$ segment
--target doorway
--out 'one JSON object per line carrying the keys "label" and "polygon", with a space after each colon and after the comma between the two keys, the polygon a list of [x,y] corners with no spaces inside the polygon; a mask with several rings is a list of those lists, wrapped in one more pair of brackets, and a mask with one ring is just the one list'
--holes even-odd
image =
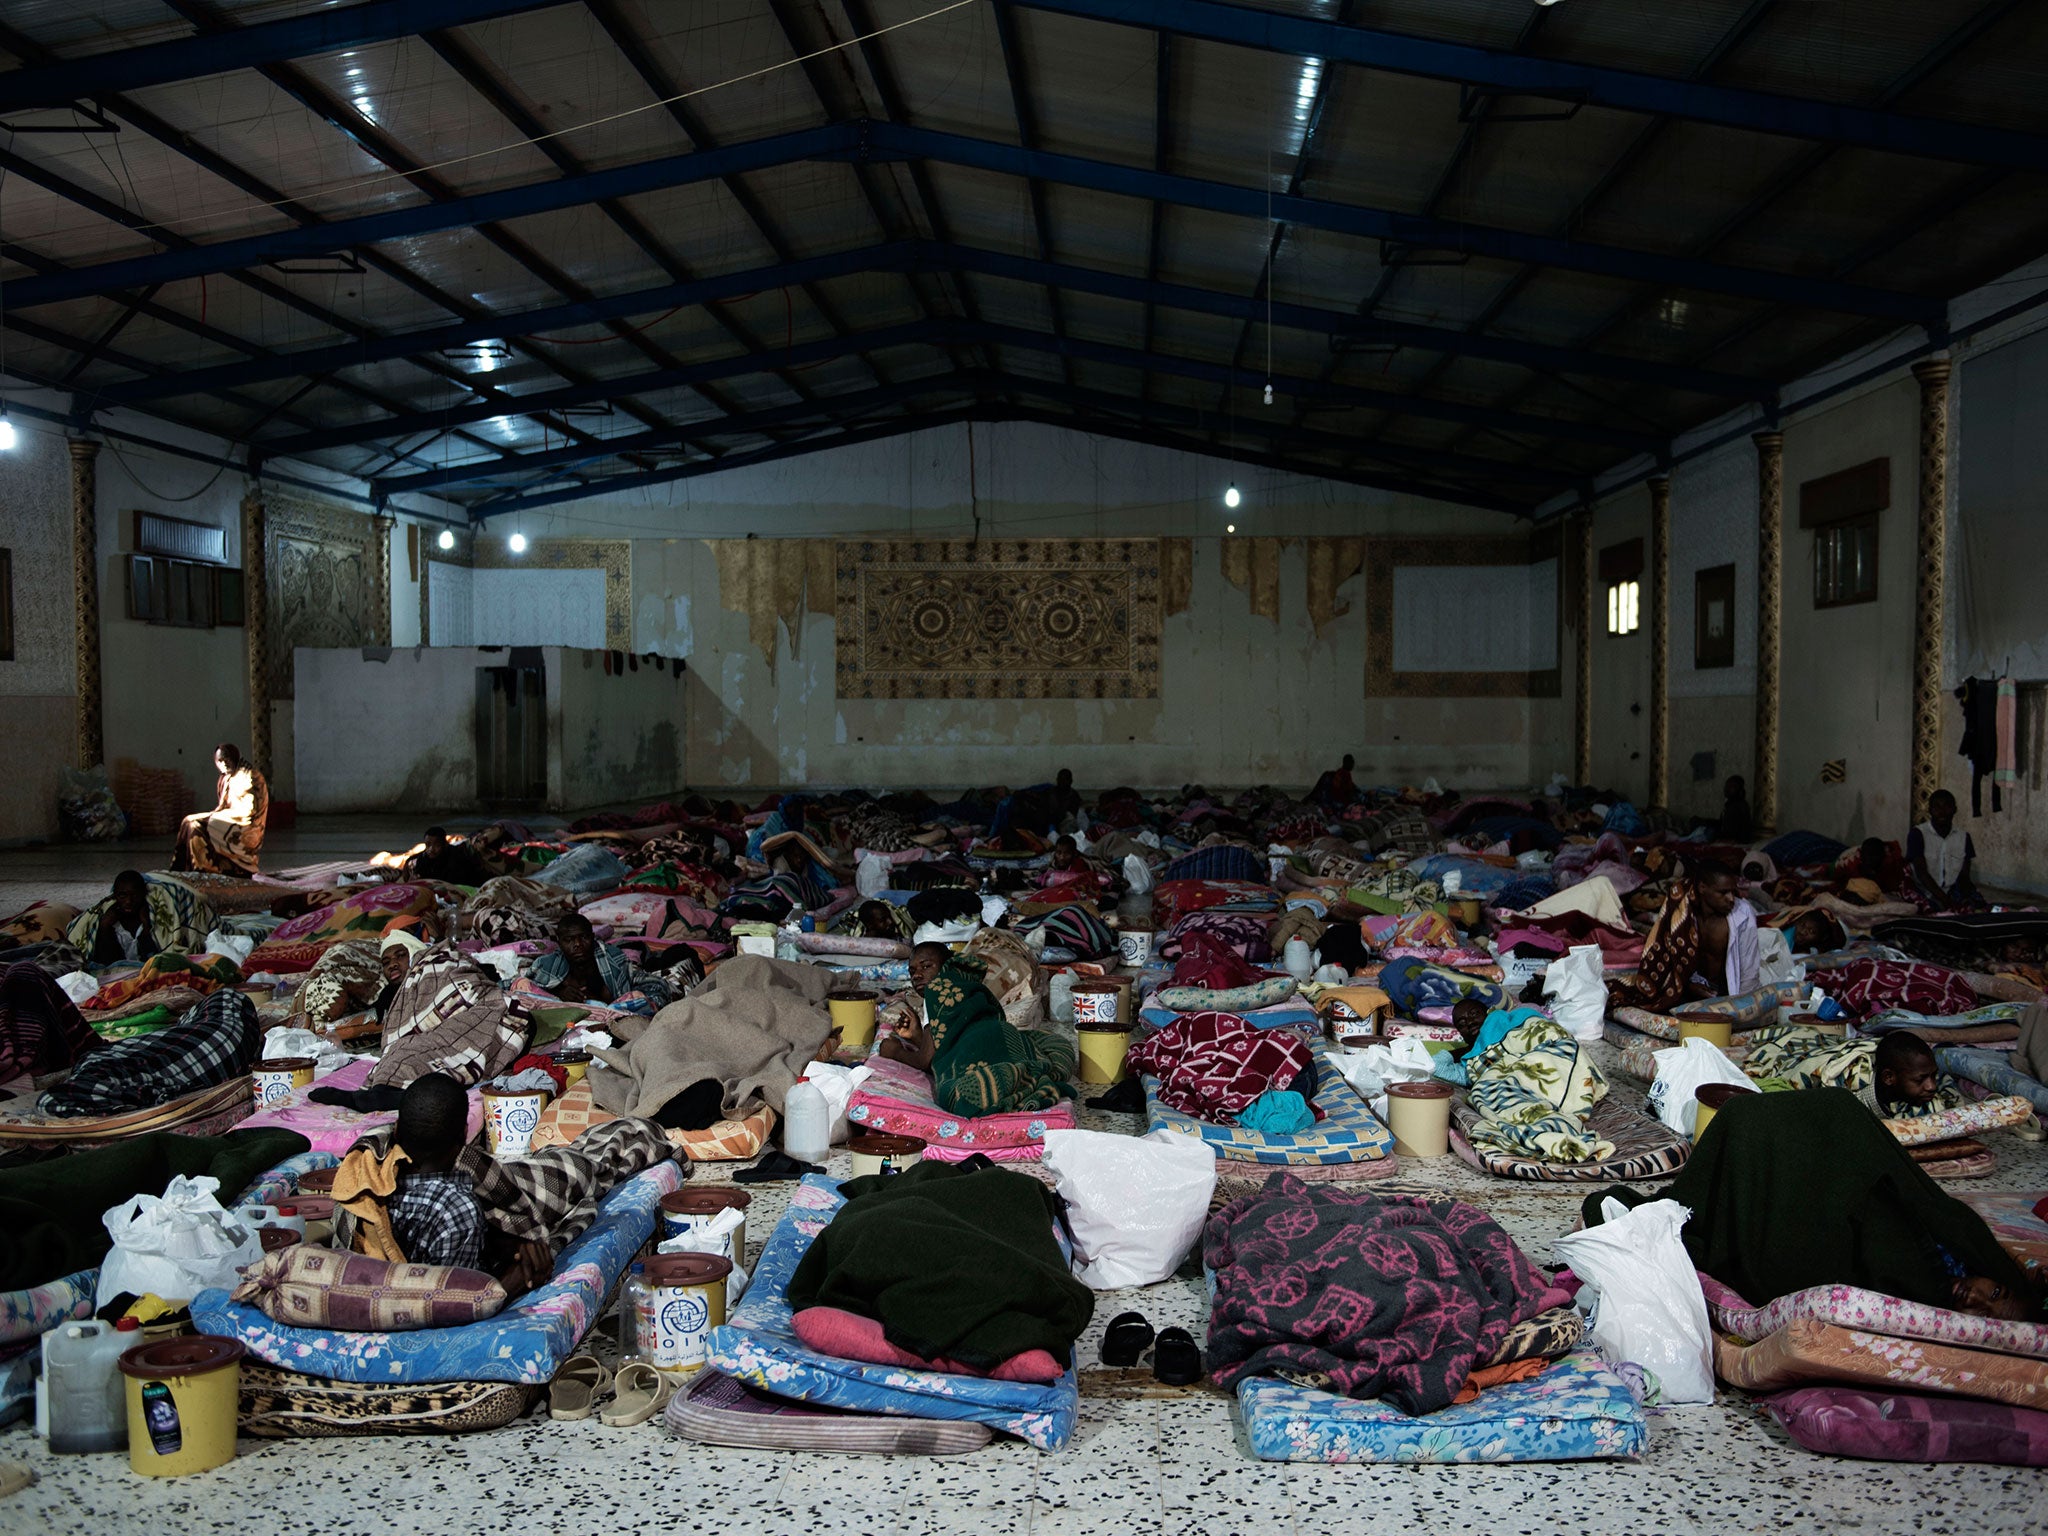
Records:
{"label": "doorway", "polygon": [[487,806],[542,808],[548,795],[545,670],[541,665],[484,667],[476,671],[476,767],[479,800]]}

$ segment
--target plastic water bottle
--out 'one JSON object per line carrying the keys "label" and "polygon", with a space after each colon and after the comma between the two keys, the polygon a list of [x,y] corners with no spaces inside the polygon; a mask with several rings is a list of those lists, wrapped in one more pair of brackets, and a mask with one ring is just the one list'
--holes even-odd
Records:
{"label": "plastic water bottle", "polygon": [[123,1319],[121,1329],[95,1320],[65,1324],[43,1337],[44,1370],[47,1379],[50,1450],[64,1454],[96,1453],[126,1450],[128,1443],[125,1391],[118,1364],[122,1352],[140,1342],[139,1328],[132,1319]]}
{"label": "plastic water bottle", "polygon": [[797,1161],[823,1165],[830,1153],[831,1116],[824,1093],[803,1077],[787,1093],[785,1098],[783,1143],[785,1152]]}
{"label": "plastic water bottle", "polygon": [[651,1362],[650,1353],[642,1346],[638,1323],[647,1290],[644,1262],[635,1260],[621,1288],[618,1306],[618,1339],[621,1363],[638,1360]]}
{"label": "plastic water bottle", "polygon": [[795,936],[802,930],[791,924],[786,924],[778,928],[776,946],[776,959],[793,962],[798,961],[802,958],[802,951]]}

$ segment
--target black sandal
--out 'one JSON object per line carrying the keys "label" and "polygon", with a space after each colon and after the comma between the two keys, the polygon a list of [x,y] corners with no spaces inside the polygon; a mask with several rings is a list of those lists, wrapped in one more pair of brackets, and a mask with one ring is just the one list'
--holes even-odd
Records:
{"label": "black sandal", "polygon": [[1146,1349],[1152,1345],[1155,1337],[1153,1327],[1139,1313],[1127,1312],[1113,1318],[1105,1332],[1101,1349],[1102,1364],[1119,1368],[1128,1368],[1136,1365]]}
{"label": "black sandal", "polygon": [[1204,1379],[1205,1374],[1201,1352],[1186,1329],[1171,1327],[1158,1334],[1154,1354],[1154,1378],[1163,1384],[1179,1386],[1191,1385]]}

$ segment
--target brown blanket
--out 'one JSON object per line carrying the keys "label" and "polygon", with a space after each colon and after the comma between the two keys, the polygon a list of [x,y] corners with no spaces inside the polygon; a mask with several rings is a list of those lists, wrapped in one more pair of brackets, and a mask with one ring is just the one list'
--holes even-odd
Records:
{"label": "brown blanket", "polygon": [[763,1100],[780,1113],[785,1095],[830,1034],[829,1014],[823,1002],[834,973],[823,967],[742,955],[722,964],[702,987],[645,1021],[623,1016],[605,1027],[626,1042],[619,1048],[596,1052],[597,1065],[588,1076],[598,1107],[622,1115],[653,1116],[684,1090],[708,1078],[723,1084],[723,1114],[737,1118]]}

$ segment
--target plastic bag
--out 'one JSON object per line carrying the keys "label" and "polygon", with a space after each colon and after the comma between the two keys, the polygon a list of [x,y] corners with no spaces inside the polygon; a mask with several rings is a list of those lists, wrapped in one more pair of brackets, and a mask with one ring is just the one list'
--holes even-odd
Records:
{"label": "plastic bag", "polygon": [[1554,1240],[1554,1256],[1586,1282],[1578,1301],[1589,1309],[1588,1330],[1611,1363],[1633,1362],[1653,1372],[1661,1382],[1664,1403],[1706,1403],[1714,1400],[1710,1324],[1700,1281],[1679,1235],[1691,1211],[1674,1200],[1658,1200],[1630,1209],[1610,1197],[1602,1203],[1603,1223]]}
{"label": "plastic bag", "polygon": [[1687,1136],[1692,1135],[1697,1112],[1696,1089],[1707,1084],[1724,1083],[1753,1088],[1753,1083],[1722,1051],[1707,1041],[1696,1037],[1684,1041],[1679,1048],[1654,1052],[1656,1078],[1648,1092],[1648,1101],[1657,1118],[1669,1128]]}
{"label": "plastic bag", "polygon": [[1600,1041],[1604,1034],[1607,995],[1603,953],[1598,945],[1573,946],[1565,956],[1550,963],[1545,978],[1546,1004],[1555,1019],[1580,1042]]}
{"label": "plastic bag", "polygon": [[872,897],[889,886],[891,866],[878,855],[869,852],[860,859],[856,875],[856,888],[863,898]]}
{"label": "plastic bag", "polygon": [[255,948],[257,942],[254,938],[230,934],[215,928],[206,937],[204,953],[220,956],[228,959],[240,968]]}
{"label": "plastic bag", "polygon": [[1434,1075],[1436,1056],[1418,1039],[1400,1036],[1389,1045],[1376,1045],[1355,1049],[1331,1050],[1330,1059],[1340,1074],[1373,1108],[1383,1122],[1387,1114],[1386,1092],[1389,1084],[1426,1081]]}
{"label": "plastic bag", "polygon": [[95,1300],[102,1308],[117,1295],[153,1293],[173,1303],[187,1303],[202,1290],[235,1286],[243,1267],[258,1262],[264,1254],[257,1232],[224,1210],[217,1199],[219,1180],[209,1176],[171,1178],[163,1196],[138,1195],[104,1213],[103,1222],[114,1244],[101,1269]]}
{"label": "plastic bag", "polygon": [[1793,959],[1784,930],[1772,927],[1760,927],[1757,931],[1759,964],[1758,987],[1793,984],[1803,980],[1804,968]]}
{"label": "plastic bag", "polygon": [[122,838],[128,830],[128,816],[115,799],[104,766],[86,770],[66,768],[60,771],[58,809],[63,836],[74,841],[102,841]]}
{"label": "plastic bag", "polygon": [[82,1006],[99,991],[100,985],[99,979],[82,970],[69,972],[57,978],[57,984],[73,1004]]}
{"label": "plastic bag", "polygon": [[1054,1174],[1075,1243],[1078,1278],[1095,1290],[1147,1285],[1170,1277],[1201,1236],[1216,1181],[1216,1157],[1205,1141],[1173,1131],[1160,1129],[1140,1138],[1081,1130],[1052,1130],[1044,1137],[1044,1165]]}
{"label": "plastic bag", "polygon": [[291,1058],[310,1059],[315,1062],[315,1081],[349,1064],[354,1058],[332,1041],[306,1028],[280,1028],[271,1030],[264,1038],[262,1059],[266,1061]]}
{"label": "plastic bag", "polygon": [[[707,1221],[659,1242],[656,1252],[660,1254],[701,1253],[732,1259],[732,1235],[744,1223],[746,1212],[737,1208],[729,1207],[718,1212]],[[728,1314],[744,1295],[751,1276],[741,1262],[734,1262],[728,1278],[725,1300]]]}
{"label": "plastic bag", "polygon": [[1136,854],[1126,854],[1123,864],[1124,877],[1130,894],[1141,895],[1153,891],[1155,878],[1149,865]]}

